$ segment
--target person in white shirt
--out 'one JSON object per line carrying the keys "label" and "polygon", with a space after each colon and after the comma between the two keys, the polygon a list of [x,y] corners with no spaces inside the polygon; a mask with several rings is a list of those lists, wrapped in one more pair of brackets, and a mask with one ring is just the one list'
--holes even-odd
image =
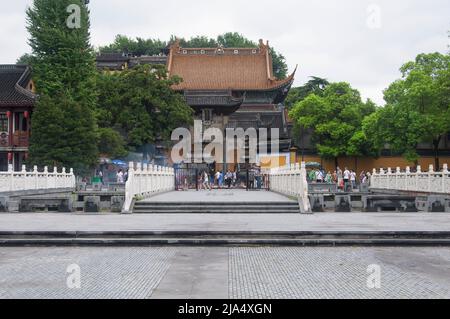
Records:
{"label": "person in white shirt", "polygon": [[203,185],[205,188],[205,190],[208,189],[211,191],[211,188],[209,180],[209,176],[207,172],[205,171],[204,170],[203,177]]}
{"label": "person in white shirt", "polygon": [[323,181],[323,175],[321,171],[320,170],[316,170],[315,173],[316,182],[318,183],[322,183]]}
{"label": "person in white shirt", "polygon": [[218,187],[220,186],[219,183],[221,173],[218,171],[215,173],[214,179],[215,177],[215,183],[217,186]]}
{"label": "person in white shirt", "polygon": [[346,166],[343,174],[344,184],[344,191],[347,191],[350,179],[350,176],[351,174],[347,167]]}
{"label": "person in white shirt", "polygon": [[124,182],[124,175],[122,170],[121,168],[118,172],[116,178],[117,176],[117,183],[123,184]]}
{"label": "person in white shirt", "polygon": [[354,190],[356,187],[356,172],[352,170],[350,174],[350,178],[352,190]]}

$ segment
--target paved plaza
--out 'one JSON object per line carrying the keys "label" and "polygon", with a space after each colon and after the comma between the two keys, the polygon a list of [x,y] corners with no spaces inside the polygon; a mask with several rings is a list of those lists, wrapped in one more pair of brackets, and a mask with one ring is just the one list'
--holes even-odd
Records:
{"label": "paved plaza", "polygon": [[[0,298],[93,298],[184,299],[347,298],[450,298],[450,247],[270,247],[251,247],[153,246],[142,247],[0,247]],[[296,214],[153,214],[19,213],[15,214],[1,213],[0,218],[0,232],[23,231],[157,231],[271,231],[275,232],[310,231],[448,231],[450,227],[449,214],[415,213],[320,213],[308,215]],[[251,201],[263,200],[276,202],[291,201],[287,198],[270,192],[238,192],[234,191],[212,192],[177,192],[177,201],[204,200],[221,202],[225,199],[240,202],[245,198]],[[68,270],[75,265],[80,271],[80,288],[70,288],[66,282],[71,275]],[[373,265],[380,270],[380,287],[369,287],[368,283]],[[174,200],[174,193],[155,196],[149,200],[163,202]]]}
{"label": "paved plaza", "polygon": [[309,215],[295,214],[131,214],[127,215],[115,214],[90,214],[82,213],[78,214],[56,213],[20,213],[16,214],[0,213],[0,231],[275,231],[414,231],[450,231],[450,215],[443,213],[321,213]]}
{"label": "paved plaza", "polygon": [[[179,247],[125,248],[0,248],[0,298],[193,298],[365,298],[450,298],[450,248],[276,248],[272,247],[256,248],[243,247],[227,248]],[[80,267],[81,288],[69,288],[67,284],[67,267],[74,264]],[[368,270],[369,265],[378,265],[380,269],[380,289],[367,286]]]}

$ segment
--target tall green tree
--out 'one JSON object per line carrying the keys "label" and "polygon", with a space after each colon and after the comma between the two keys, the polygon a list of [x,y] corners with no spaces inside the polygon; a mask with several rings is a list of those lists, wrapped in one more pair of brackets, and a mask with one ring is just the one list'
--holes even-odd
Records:
{"label": "tall green tree", "polygon": [[313,141],[316,145],[319,154],[325,158],[330,158],[335,160],[335,165],[338,166],[338,157],[343,156],[353,156],[355,157],[372,154],[372,148],[371,144],[362,131],[362,122],[365,117],[371,114],[375,111],[375,104],[369,100],[363,103],[359,92],[351,87],[347,82],[331,83],[323,92],[322,96],[312,93],[300,102],[296,103],[290,112],[290,115],[298,126],[313,131]]}
{"label": "tall green tree", "polygon": [[158,138],[169,139],[172,132],[175,128],[191,124],[193,116],[193,111],[185,102],[182,96],[171,89],[173,85],[180,83],[181,79],[177,77],[168,77],[166,67],[157,65],[153,66],[143,65],[118,73],[102,72],[98,77],[99,101],[96,114],[98,123],[101,128],[112,128],[122,136],[128,149],[133,150],[147,144],[153,144]]}
{"label": "tall green tree", "polygon": [[34,0],[33,4],[27,11],[27,29],[30,35],[29,42],[32,49],[33,69],[33,76],[40,98],[33,112],[33,128],[30,147],[30,162],[39,165],[62,165],[73,168],[79,171],[84,171],[93,166],[97,160],[96,125],[93,111],[96,106],[96,97],[95,82],[96,72],[94,55],[90,44],[89,23],[89,12],[84,0]]}
{"label": "tall green tree", "polygon": [[387,105],[385,109],[381,109],[365,125],[367,133],[374,139],[379,140],[378,147],[383,147],[382,143],[387,144],[395,151],[400,153],[408,160],[414,162],[418,161],[417,145],[424,142],[432,144],[435,158],[435,167],[440,167],[439,158],[439,145],[444,136],[450,132],[450,56],[439,53],[419,54],[415,60],[404,64],[401,68],[402,77],[390,85],[384,94]]}

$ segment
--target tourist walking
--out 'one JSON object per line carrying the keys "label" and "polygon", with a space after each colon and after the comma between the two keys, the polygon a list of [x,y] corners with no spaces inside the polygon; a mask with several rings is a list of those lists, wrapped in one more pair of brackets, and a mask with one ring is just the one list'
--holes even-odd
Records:
{"label": "tourist walking", "polygon": [[102,170],[99,170],[98,172],[98,176],[102,185],[104,185],[103,177],[103,173]]}
{"label": "tourist walking", "polygon": [[350,181],[351,173],[348,169],[346,166],[343,174],[344,190],[344,192],[347,192],[349,185]]}
{"label": "tourist walking", "polygon": [[324,178],[323,174],[321,170],[317,169],[315,173],[316,184],[317,183],[323,183]]}
{"label": "tourist walking", "polygon": [[206,189],[204,190],[209,189],[211,192],[211,187],[209,179],[209,176],[207,172],[205,170],[203,173],[203,187]]}
{"label": "tourist walking", "polygon": [[350,174],[350,178],[352,190],[352,192],[355,188],[356,190],[356,172],[352,170],[351,170]]}
{"label": "tourist walking", "polygon": [[220,172],[218,171],[217,170],[214,176],[214,185],[218,186],[216,187],[219,188],[220,184],[219,186]]}
{"label": "tourist walking", "polygon": [[222,188],[223,186],[224,180],[224,176],[222,171],[220,171],[219,174],[218,180],[219,184],[219,188]]}
{"label": "tourist walking", "polygon": [[364,179],[366,176],[366,172],[363,170],[360,174],[359,178],[359,182],[362,184]]}
{"label": "tourist walking", "polygon": [[332,181],[334,184],[338,184],[338,178],[337,173],[335,170],[332,175]]}
{"label": "tourist walking", "polygon": [[116,175],[117,183],[122,184],[124,183],[124,174],[122,170],[123,169],[119,169],[118,173]]}
{"label": "tourist walking", "polygon": [[333,182],[333,177],[330,171],[329,170],[325,178],[325,182],[328,184],[332,184]]}
{"label": "tourist walking", "polygon": [[231,186],[233,175],[231,172],[232,171],[227,171],[226,175],[225,176],[225,182],[227,187],[230,188],[231,188]]}
{"label": "tourist walking", "polygon": [[344,190],[343,171],[342,173],[342,171],[339,166],[338,168],[337,166],[337,179],[338,189],[343,190]]}

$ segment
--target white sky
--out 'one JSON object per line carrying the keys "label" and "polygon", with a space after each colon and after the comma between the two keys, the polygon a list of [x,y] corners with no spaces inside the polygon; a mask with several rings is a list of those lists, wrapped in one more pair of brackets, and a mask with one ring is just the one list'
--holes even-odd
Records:
{"label": "white sky", "polygon": [[[346,81],[361,91],[364,98],[370,98],[383,105],[382,90],[400,76],[398,69],[403,63],[413,59],[418,54],[424,52],[447,52],[449,43],[447,32],[450,28],[450,0],[371,0],[329,0],[315,1],[293,0],[193,0],[189,1],[175,0],[154,1],[144,0],[90,0],[92,45],[97,46],[111,43],[117,33],[135,37],[168,39],[172,34],[188,38],[197,35],[215,37],[219,34],[230,31],[237,31],[254,40],[268,39],[272,45],[286,57],[290,72],[299,64],[295,85],[301,85],[312,75],[326,78],[331,81]],[[0,14],[0,64],[14,63],[21,54],[29,51],[25,26],[25,9],[33,0],[2,1],[3,5]]]}

